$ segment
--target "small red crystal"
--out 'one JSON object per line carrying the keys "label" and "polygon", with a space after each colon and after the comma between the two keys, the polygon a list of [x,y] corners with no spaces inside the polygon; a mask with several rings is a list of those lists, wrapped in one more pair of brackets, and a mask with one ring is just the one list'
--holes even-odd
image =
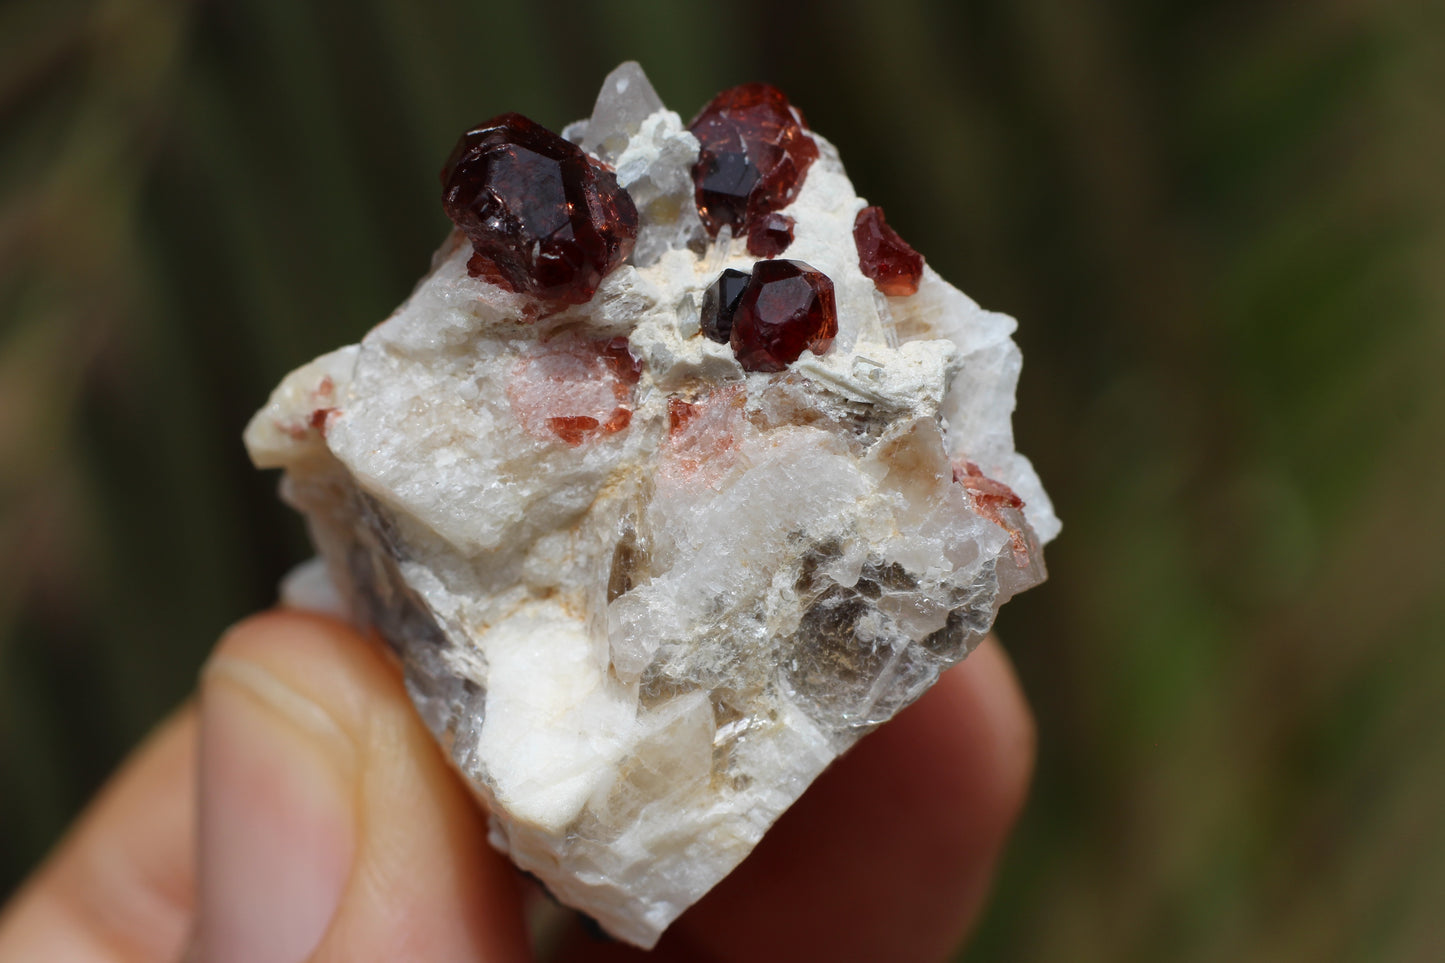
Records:
{"label": "small red crystal", "polygon": [[1027,540],[1024,533],[1004,511],[1008,510],[1019,511],[1025,507],[1025,502],[1008,485],[985,475],[981,468],[973,462],[960,458],[952,463],[953,482],[961,485],[966,491],[974,512],[1004,529],[1009,533],[1014,555],[1024,565],[1027,555]]}
{"label": "small red crystal", "polygon": [[803,262],[783,259],[757,262],[734,313],[730,341],[734,354],[744,369],[750,371],[779,371],[798,359],[805,349],[821,355],[830,347],[838,331],[836,303],[832,281],[824,274]]}
{"label": "small red crystal", "polygon": [[314,410],[309,420],[310,427],[325,434],[333,415],[335,415],[338,409],[331,407],[322,407]]}
{"label": "small red crystal", "polygon": [[700,405],[673,396],[668,400],[669,435],[674,435],[683,430],[695,419],[701,409]]}
{"label": "small red crystal", "polygon": [[623,384],[629,386],[637,384],[642,374],[643,361],[632,354],[628,339],[619,335],[602,344],[600,351],[600,356],[610,372]]}
{"label": "small red crystal", "polygon": [[874,281],[876,287],[888,296],[908,296],[916,293],[921,279],[924,259],[887,224],[881,207],[871,206],[860,211],[855,220],[854,237],[859,256],[859,265],[863,274]]}
{"label": "small red crystal", "polygon": [[569,445],[575,447],[581,444],[594,431],[599,427],[599,422],[595,418],[588,416],[559,416],[547,419],[547,426],[555,435]]}
{"label": "small red crystal", "polygon": [[563,339],[538,343],[524,353],[512,370],[506,390],[512,412],[528,435],[543,440],[559,439],[571,447],[627,429],[632,417],[633,393],[642,371],[642,362],[630,354],[627,339],[619,337],[608,340]]}
{"label": "small red crystal", "polygon": [[736,460],[743,431],[746,395],[741,384],[734,383],[717,389],[702,397],[691,401],[676,397],[670,398],[668,405],[668,433],[657,475],[663,484],[686,481],[690,485],[703,484],[711,486],[727,474]]}
{"label": "small red crystal", "polygon": [[709,233],[715,237],[724,224],[732,226],[734,236],[749,232],[767,215],[788,205],[797,197],[807,171],[818,156],[817,144],[803,129],[800,115],[777,88],[759,82],[735,87],[718,94],[688,126],[702,147],[693,171],[698,211]]}
{"label": "small red crystal", "polygon": [[633,200],[611,172],[572,144],[520,114],[508,112],[463,134],[442,171],[443,206],[448,216],[471,241],[474,253],[468,264],[470,275],[558,304],[581,304],[591,299],[603,277],[630,256],[638,229],[638,216]]}
{"label": "small red crystal", "polygon": [[760,258],[773,258],[783,253],[793,241],[795,222],[793,218],[777,212],[773,212],[766,215],[750,227],[748,234],[747,249],[750,255]]}

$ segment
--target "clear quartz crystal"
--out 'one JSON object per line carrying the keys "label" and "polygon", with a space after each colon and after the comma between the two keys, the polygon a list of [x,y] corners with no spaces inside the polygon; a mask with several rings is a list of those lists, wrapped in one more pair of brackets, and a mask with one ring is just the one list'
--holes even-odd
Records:
{"label": "clear quartz crystal", "polygon": [[617,67],[604,79],[589,120],[569,127],[563,134],[605,163],[615,165],[631,139],[637,135],[643,122],[652,115],[664,109],[664,105],[637,61],[627,61]]}
{"label": "clear quartz crystal", "polygon": [[[787,254],[826,274],[836,291],[838,335],[820,356],[808,351],[780,372],[744,372],[730,348],[700,331],[703,296],[725,269],[754,270],[744,238],[707,238],[693,202],[697,144],[632,63],[610,74],[592,117],[564,133],[614,168],[639,209],[640,231],[631,261],[606,276],[591,302],[540,313],[526,298],[467,275],[468,244],[452,236],[406,304],[362,339],[292,372],[248,427],[245,440],[257,466],[284,468],[282,495],[304,515],[340,600],[397,652],[418,711],[492,815],[492,842],[557,896],[627,942],[649,948],[672,920],[729,872],[831,760],[919,695],[982,638],[1004,600],[1044,579],[1042,547],[1060,527],[1028,460],[1014,451],[1010,422],[1020,364],[1009,317],[984,311],[925,266],[916,295],[885,298],[860,271],[853,222],[863,207],[826,140],[787,214],[796,230]],[[311,574],[292,583],[293,597],[326,598]]]}

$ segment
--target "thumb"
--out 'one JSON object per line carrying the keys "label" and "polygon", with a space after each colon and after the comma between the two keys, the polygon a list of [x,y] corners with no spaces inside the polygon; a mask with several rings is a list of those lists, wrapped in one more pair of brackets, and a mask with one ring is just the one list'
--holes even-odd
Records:
{"label": "thumb", "polygon": [[292,612],[275,612],[247,620],[225,636],[202,675],[198,919],[193,957],[208,963],[298,963],[306,959],[373,960],[424,959],[525,960],[527,953],[514,873],[486,843],[484,816],[447,765],[407,699],[397,672],[376,648],[338,622]]}

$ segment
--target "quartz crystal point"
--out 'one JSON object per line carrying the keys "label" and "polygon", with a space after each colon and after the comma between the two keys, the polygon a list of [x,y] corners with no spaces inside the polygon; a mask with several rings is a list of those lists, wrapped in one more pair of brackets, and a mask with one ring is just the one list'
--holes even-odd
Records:
{"label": "quartz crystal point", "polygon": [[[362,338],[290,373],[248,427],[245,441],[257,466],[283,469],[282,496],[302,513],[346,611],[394,650],[419,713],[491,815],[491,841],[553,893],[619,938],[644,947],[740,861],[831,760],[920,695],[982,638],[1004,600],[1044,579],[1042,547],[1060,528],[1030,463],[1014,450],[1010,421],[1020,364],[1011,318],[981,309],[924,264],[914,294],[887,297],[861,269],[854,222],[864,208],[830,143],[774,110],[760,121],[746,104],[777,105],[772,92],[732,99],[754,123],[738,143],[765,127],[774,135],[758,158],[772,187],[759,210],[786,215],[794,231],[786,262],[756,260],[741,233],[710,235],[696,207],[699,144],[632,63],[610,76],[592,116],[563,133],[610,167],[637,211],[636,247],[604,272],[586,302],[560,305],[522,282],[499,284],[468,271],[476,239],[453,232],[407,302]],[[804,340],[764,366],[742,364],[717,312],[757,313],[745,294],[774,274],[816,273],[832,292],[826,333],[806,309]],[[322,598],[313,571],[294,582]]]}

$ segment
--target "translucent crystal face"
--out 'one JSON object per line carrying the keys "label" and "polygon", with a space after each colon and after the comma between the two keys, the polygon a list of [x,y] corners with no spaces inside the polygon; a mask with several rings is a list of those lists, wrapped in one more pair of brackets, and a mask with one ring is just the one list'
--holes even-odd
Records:
{"label": "translucent crystal face", "polygon": [[880,291],[887,295],[905,297],[916,293],[922,276],[923,258],[887,224],[881,207],[871,206],[860,211],[855,220],[854,237],[858,252],[860,270],[875,283]]}
{"label": "translucent crystal face", "polygon": [[[587,261],[596,289],[573,303],[470,267],[477,253],[512,244],[510,220],[449,239],[409,301],[362,339],[292,372],[246,431],[256,464],[286,469],[283,495],[304,513],[329,572],[357,621],[373,627],[397,652],[418,710],[492,815],[492,841],[558,896],[622,939],[645,946],[738,862],[829,761],[915,698],[980,640],[1003,601],[1044,578],[1042,547],[1059,525],[1028,461],[1013,450],[1010,418],[1020,362],[1010,318],[984,311],[890,241],[868,256],[855,228],[872,224],[832,148],[773,90],[754,85],[719,96],[689,129],[661,104],[635,64],[609,76],[592,117],[563,131],[593,172],[605,161],[636,215],[633,245]],[[741,154],[757,180],[734,206],[743,230],[721,231],[717,204],[694,178],[708,152]],[[774,215],[790,222],[786,260],[757,254],[750,226],[776,227]],[[514,215],[529,233],[557,232],[561,214],[548,205]],[[516,159],[534,148],[509,134],[492,143]],[[463,206],[511,181],[488,174]]]}
{"label": "translucent crystal face", "polygon": [[555,303],[585,303],[595,292],[602,278],[630,255],[637,232],[637,211],[629,194],[618,185],[612,173],[569,142],[519,114],[509,112],[463,134],[442,172],[444,210],[472,243],[473,254],[467,265],[472,276]]}
{"label": "translucent crystal face", "polygon": [[730,226],[735,235],[779,230],[766,224],[768,215],[785,207],[797,197],[808,170],[818,156],[817,144],[803,128],[801,117],[779,90],[766,84],[754,83],[732,88],[717,95],[688,126],[702,147],[693,170],[698,208],[710,234],[716,235],[722,226]]}
{"label": "translucent crystal face", "polygon": [[838,331],[837,311],[833,285],[827,275],[800,261],[772,260],[757,263],[734,309],[729,341],[739,362],[745,371],[782,371],[807,351],[820,356],[830,348]]}

